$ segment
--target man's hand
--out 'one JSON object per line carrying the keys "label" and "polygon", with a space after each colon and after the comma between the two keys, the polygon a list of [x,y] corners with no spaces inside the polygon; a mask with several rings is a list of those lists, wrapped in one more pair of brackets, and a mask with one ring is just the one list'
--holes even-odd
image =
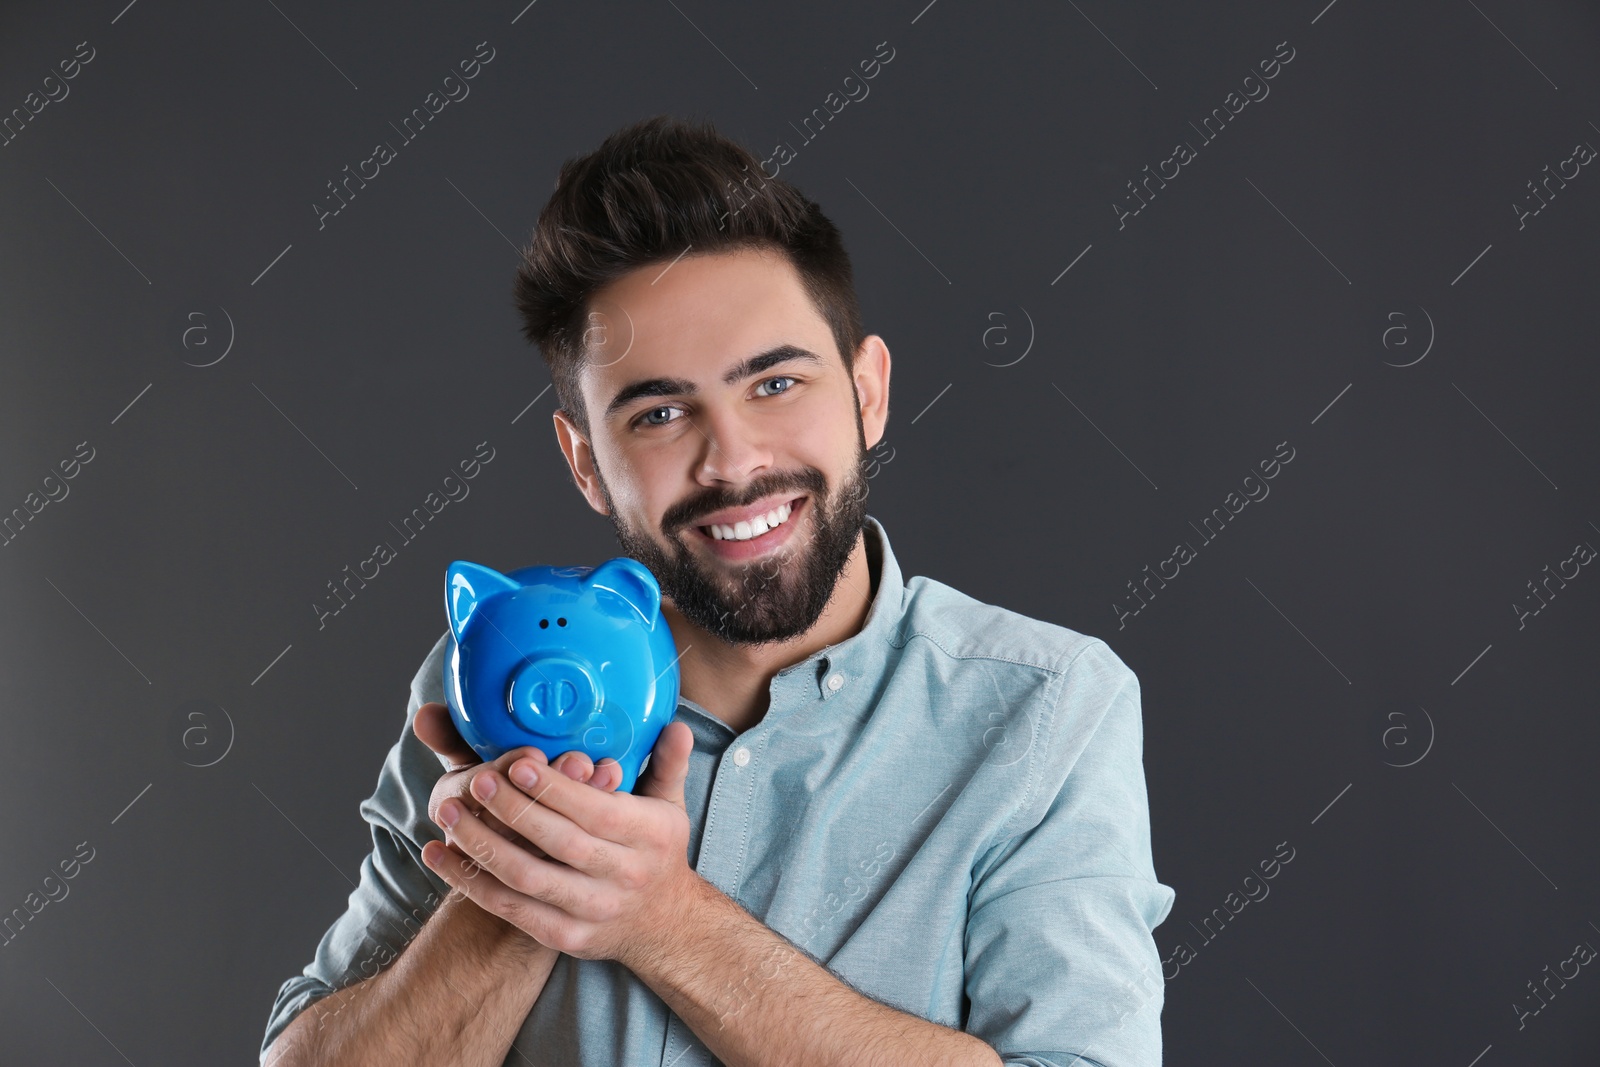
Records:
{"label": "man's hand", "polygon": [[[474,751],[459,735],[445,703],[426,703],[419,708],[413,720],[413,731],[429,748],[450,762],[450,769],[438,779],[432,792],[428,812],[430,820],[444,828],[438,818],[439,805],[447,798],[453,798],[496,830],[542,857],[546,854],[510,830],[492,814],[486,814],[470,791],[470,780],[484,765]],[[622,778],[621,766],[609,757],[594,765],[582,751],[573,750],[559,756],[551,764],[570,778],[608,792],[616,789]],[[503,774],[519,759],[526,758],[545,764],[548,758],[539,748],[524,746],[507,752],[488,766]]]}
{"label": "man's hand", "polygon": [[422,851],[429,867],[488,912],[498,915],[540,943],[582,959],[615,959],[629,965],[646,955],[662,952],[685,933],[682,922],[708,884],[687,865],[689,823],[683,791],[694,736],[686,724],[671,721],[663,731],[633,794],[587,788],[533,756],[475,769],[471,775],[471,795],[483,804],[482,817],[461,799],[442,802],[435,815],[446,820],[456,814],[451,838],[471,858],[432,841]]}

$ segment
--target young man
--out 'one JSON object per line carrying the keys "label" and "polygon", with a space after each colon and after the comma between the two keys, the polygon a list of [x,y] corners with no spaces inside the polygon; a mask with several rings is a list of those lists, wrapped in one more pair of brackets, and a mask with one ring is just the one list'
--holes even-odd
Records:
{"label": "young man", "polygon": [[1156,1065],[1161,1059],[1162,970],[1152,935],[1175,899],[1152,870],[1138,679],[1102,640],[985,604],[927,577],[904,578],[881,522],[865,514],[869,456],[887,424],[890,356],[881,336],[864,334],[841,236],[814,204],[712,128],[656,117],[614,133],[594,153],[566,162],[517,274],[516,301],[556,383],[555,432],[580,492],[612,522],[623,549],[654,572],[680,656],[682,698],[633,793],[616,793],[617,766],[520,748],[484,768],[454,734],[441,693],[442,636],[415,676],[406,726],[363,809],[375,841],[346,913],[327,931],[310,966],[282,986],[262,1046],[263,1063],[628,1065],[789,1064]]}

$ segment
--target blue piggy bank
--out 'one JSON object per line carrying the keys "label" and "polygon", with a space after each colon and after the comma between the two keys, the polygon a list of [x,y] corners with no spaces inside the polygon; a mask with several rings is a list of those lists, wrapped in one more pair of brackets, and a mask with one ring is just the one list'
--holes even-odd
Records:
{"label": "blue piggy bank", "polygon": [[678,653],[660,609],[660,586],[645,565],[625,556],[595,566],[527,567],[505,574],[473,562],[455,561],[447,569],[446,602],[450,636],[443,667],[445,693],[457,731],[486,763],[521,745],[538,747],[550,760],[569,750],[580,750],[596,762],[608,756],[619,763],[623,776],[618,791],[631,791],[662,729],[675,716],[679,693]]}

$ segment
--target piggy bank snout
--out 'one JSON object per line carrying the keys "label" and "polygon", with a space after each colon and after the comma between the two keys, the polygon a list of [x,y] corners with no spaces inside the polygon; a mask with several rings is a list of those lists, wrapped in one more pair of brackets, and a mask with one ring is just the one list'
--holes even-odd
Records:
{"label": "piggy bank snout", "polygon": [[508,697],[510,714],[526,730],[547,735],[563,733],[584,722],[599,708],[602,696],[599,683],[586,664],[576,659],[560,656],[531,659],[518,669],[512,680]]}

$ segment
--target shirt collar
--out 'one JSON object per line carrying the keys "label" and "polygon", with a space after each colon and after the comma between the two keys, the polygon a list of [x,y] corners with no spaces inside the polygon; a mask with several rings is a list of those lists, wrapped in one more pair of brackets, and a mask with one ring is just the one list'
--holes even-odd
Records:
{"label": "shirt collar", "polygon": [[875,678],[885,668],[888,648],[896,637],[903,617],[905,587],[902,573],[883,526],[876,518],[867,515],[863,527],[870,571],[877,570],[877,580],[867,617],[857,633],[835,644],[824,647],[802,661],[777,672],[778,680],[797,672],[813,686],[818,696],[825,700]]}

